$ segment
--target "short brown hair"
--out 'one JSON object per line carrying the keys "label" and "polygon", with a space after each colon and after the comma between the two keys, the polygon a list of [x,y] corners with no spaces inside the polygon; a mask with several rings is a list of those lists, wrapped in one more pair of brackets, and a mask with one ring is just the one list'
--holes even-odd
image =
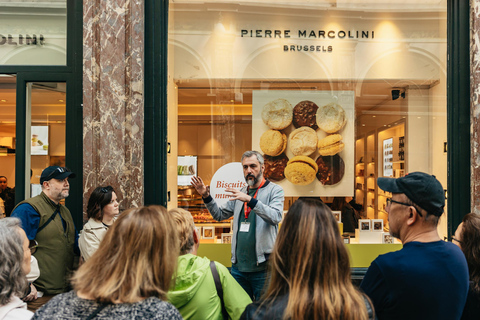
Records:
{"label": "short brown hair", "polygon": [[176,224],[179,238],[180,242],[180,255],[188,254],[192,249],[194,245],[194,239],[193,235],[195,228],[194,221],[191,213],[183,209],[179,208],[175,208],[168,211],[168,212],[172,219]]}
{"label": "short brown hair", "polygon": [[176,268],[179,249],[179,244],[176,226],[172,220],[167,215],[167,210],[159,205],[128,209],[120,215],[115,224],[110,228],[98,249],[90,259],[82,265],[73,277],[73,285],[75,290],[99,302],[110,303],[134,303],[151,296],[166,300],[168,291],[172,282],[172,276]]}

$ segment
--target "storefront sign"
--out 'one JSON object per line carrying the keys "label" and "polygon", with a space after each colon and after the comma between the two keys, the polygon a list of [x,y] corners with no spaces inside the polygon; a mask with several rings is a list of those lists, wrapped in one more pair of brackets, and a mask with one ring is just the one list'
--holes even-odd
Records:
{"label": "storefront sign", "polygon": [[43,45],[45,44],[45,40],[43,35],[41,33],[38,38],[36,34],[30,35],[28,34],[24,35],[20,34],[15,36],[10,35],[9,33],[7,36],[0,34],[0,45],[11,45],[15,46],[20,45]]}
{"label": "storefront sign", "polygon": [[242,164],[239,162],[232,162],[234,163],[229,163],[223,166],[215,172],[210,184],[210,190],[211,196],[215,199],[216,203],[220,206],[227,202],[231,197],[231,193],[226,191],[227,188],[239,189],[246,185],[245,179],[243,173]]}
{"label": "storefront sign", "polygon": [[[273,30],[265,29],[267,30],[259,29],[255,30],[251,29],[241,29],[241,37],[259,38],[296,39],[309,39],[307,40],[320,39],[330,40],[339,39],[374,39],[375,35],[373,30],[341,30],[337,31],[333,30],[297,30],[295,33],[290,30]],[[288,52],[303,52],[307,51],[314,52],[333,52],[333,46],[329,44],[323,45],[315,45],[283,44],[283,51]],[[295,38],[292,34],[297,36]]]}

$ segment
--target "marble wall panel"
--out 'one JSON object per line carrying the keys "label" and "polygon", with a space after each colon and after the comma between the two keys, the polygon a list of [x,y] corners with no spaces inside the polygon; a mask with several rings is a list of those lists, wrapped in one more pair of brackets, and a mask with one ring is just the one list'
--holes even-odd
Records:
{"label": "marble wall panel", "polygon": [[480,39],[480,0],[470,0],[471,28],[470,57],[471,79],[471,191],[471,206],[473,212],[480,213],[480,136]]}
{"label": "marble wall panel", "polygon": [[84,0],[83,40],[83,52],[84,70],[83,85],[84,89],[83,100],[84,182],[84,213],[91,192],[97,186],[113,185],[120,200],[120,210],[142,205],[144,197],[143,176],[143,137],[144,133],[143,84],[144,3],[139,0],[116,0],[110,1]]}

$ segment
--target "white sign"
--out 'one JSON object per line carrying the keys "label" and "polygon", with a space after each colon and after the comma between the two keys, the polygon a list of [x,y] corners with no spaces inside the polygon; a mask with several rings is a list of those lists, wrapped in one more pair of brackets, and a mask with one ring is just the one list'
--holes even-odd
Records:
{"label": "white sign", "polygon": [[239,189],[246,185],[245,179],[243,173],[242,164],[239,162],[232,162],[234,163],[229,163],[223,166],[216,171],[211,181],[210,186],[210,191],[211,195],[218,205],[220,206],[227,202],[231,198],[231,193],[225,191],[225,189],[230,188]]}
{"label": "white sign", "polygon": [[386,177],[392,177],[393,175],[393,138],[391,138],[383,140],[383,176]]}
{"label": "white sign", "polygon": [[48,126],[32,126],[31,129],[31,155],[48,155]]}

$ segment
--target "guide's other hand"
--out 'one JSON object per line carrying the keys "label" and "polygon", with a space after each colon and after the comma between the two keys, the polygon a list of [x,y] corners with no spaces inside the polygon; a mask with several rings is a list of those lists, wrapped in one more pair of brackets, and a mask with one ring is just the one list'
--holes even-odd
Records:
{"label": "guide's other hand", "polygon": [[237,189],[231,188],[226,188],[225,191],[228,192],[232,193],[232,195],[230,199],[228,200],[233,201],[238,200],[243,202],[247,202],[247,203],[251,200],[251,196],[248,195],[242,192]]}
{"label": "guide's other hand", "polygon": [[200,176],[193,176],[191,180],[191,185],[194,186],[196,190],[203,198],[207,198],[209,196],[209,192],[207,186],[206,186]]}

